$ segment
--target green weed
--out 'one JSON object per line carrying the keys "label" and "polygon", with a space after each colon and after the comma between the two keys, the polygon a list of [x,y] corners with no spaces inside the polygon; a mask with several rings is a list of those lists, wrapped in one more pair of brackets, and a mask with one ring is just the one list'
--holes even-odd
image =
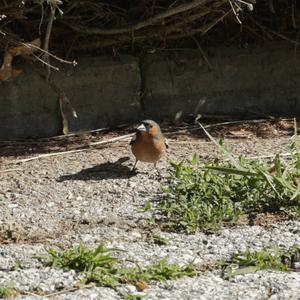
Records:
{"label": "green weed", "polygon": [[100,244],[96,249],[92,249],[87,247],[81,243],[78,247],[74,247],[74,248],[63,251],[57,251],[53,249],[48,249],[48,260],[47,264],[51,266],[58,267],[66,269],[72,269],[78,272],[88,272],[94,270],[95,268],[110,269],[118,262],[117,258],[113,257],[112,253],[119,250],[115,249],[107,249],[104,244]]}
{"label": "green weed", "polygon": [[94,250],[81,244],[78,247],[60,252],[52,249],[48,250],[48,255],[46,260],[46,264],[52,266],[67,269],[72,269],[83,274],[86,283],[90,283],[93,282],[100,286],[115,287],[124,283],[133,283],[140,281],[148,282],[151,281],[158,281],[162,282],[170,279],[174,279],[186,276],[195,276],[196,274],[195,268],[191,265],[184,266],[182,267],[176,264],[168,264],[166,260],[162,260],[154,264],[143,267],[136,267],[126,268],[122,267],[118,259],[113,255],[118,249],[108,249],[102,244]]}
{"label": "green weed", "polygon": [[284,251],[277,247],[272,249],[264,249],[257,251],[246,250],[246,251],[235,254],[231,259],[223,264],[223,276],[225,279],[229,279],[235,276],[254,272],[266,269],[270,270],[285,271],[295,269],[295,262],[299,262],[300,258],[300,248],[297,246],[293,246],[291,249]]}
{"label": "green weed", "polygon": [[169,174],[169,184],[164,189],[165,194],[155,211],[156,219],[169,229],[179,231],[194,232],[198,230],[216,230],[225,222],[235,222],[241,214],[272,212],[273,213],[286,213],[292,216],[300,215],[300,154],[297,139],[297,129],[295,124],[295,132],[291,149],[290,158],[287,163],[283,162],[278,155],[270,162],[248,159],[244,157],[234,158],[230,152],[224,147],[223,143],[219,143],[200,125],[211,140],[218,148],[222,154],[222,158],[216,162],[200,163],[198,156],[194,155],[191,161],[172,162]]}
{"label": "green weed", "polygon": [[145,295],[139,295],[129,294],[126,294],[122,295],[125,300],[142,300],[144,296]]}
{"label": "green weed", "polygon": [[13,284],[10,284],[6,285],[0,285],[0,298],[8,298],[13,297],[13,296],[15,293]]}

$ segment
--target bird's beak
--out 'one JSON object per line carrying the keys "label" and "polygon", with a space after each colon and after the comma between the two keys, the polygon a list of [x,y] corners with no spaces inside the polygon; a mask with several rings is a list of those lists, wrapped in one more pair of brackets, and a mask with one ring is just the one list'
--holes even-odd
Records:
{"label": "bird's beak", "polygon": [[138,126],[137,129],[139,131],[146,131],[147,130],[144,124],[142,124]]}

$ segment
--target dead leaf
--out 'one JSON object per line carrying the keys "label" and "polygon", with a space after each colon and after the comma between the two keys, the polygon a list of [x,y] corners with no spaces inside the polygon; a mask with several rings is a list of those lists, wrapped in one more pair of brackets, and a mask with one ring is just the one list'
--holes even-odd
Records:
{"label": "dead leaf", "polygon": [[288,121],[282,120],[278,122],[277,125],[280,129],[285,130],[292,130],[294,129],[294,125],[292,121]]}
{"label": "dead leaf", "polygon": [[12,63],[15,56],[19,56],[21,55],[23,56],[30,55],[34,52],[38,50],[37,47],[40,47],[41,43],[40,39],[36,39],[30,43],[23,44],[19,46],[12,48],[8,49],[4,54],[3,63],[0,69],[0,81],[5,81],[16,78],[18,76],[22,73],[22,70],[13,68]]}
{"label": "dead leaf", "polygon": [[258,126],[257,125],[256,134],[259,138],[260,137],[264,138],[271,137],[278,135],[278,131],[270,124],[263,124]]}
{"label": "dead leaf", "polygon": [[21,55],[25,56],[26,55],[30,55],[34,52],[37,51],[37,47],[39,47],[41,46],[41,42],[40,39],[36,39],[29,43],[25,43],[19,46],[12,48],[8,50],[13,56],[17,56]]}
{"label": "dead leaf", "polygon": [[142,281],[137,281],[135,284],[136,287],[138,291],[144,291],[145,289],[149,289],[150,287],[146,282]]}
{"label": "dead leaf", "polygon": [[77,114],[71,103],[67,97],[65,95],[61,94],[59,97],[60,110],[62,118],[63,128],[63,132],[65,135],[69,133],[68,119],[68,115],[70,114],[75,118],[77,118]]}

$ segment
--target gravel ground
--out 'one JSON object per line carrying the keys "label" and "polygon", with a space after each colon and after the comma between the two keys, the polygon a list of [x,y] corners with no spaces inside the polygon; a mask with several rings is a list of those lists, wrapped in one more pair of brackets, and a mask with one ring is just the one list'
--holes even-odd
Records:
{"label": "gravel ground", "polygon": [[[120,295],[124,292],[135,295],[143,295],[145,299],[299,299],[300,274],[295,272],[288,273],[264,271],[236,277],[230,281],[221,279],[219,270],[210,270],[204,271],[194,278],[184,278],[164,283],[153,283],[150,288],[144,292],[138,292],[134,286],[128,285],[114,290],[109,288],[93,287],[74,290],[81,278],[74,272],[44,267],[35,257],[45,255],[47,247],[71,247],[82,241],[94,247],[102,240],[108,245],[127,250],[119,254],[120,259],[133,261],[142,266],[166,257],[171,262],[183,264],[193,261],[199,267],[225,259],[239,250],[254,249],[277,245],[287,248],[296,243],[300,245],[300,221],[283,221],[254,226],[244,225],[231,228],[225,228],[214,234],[199,233],[192,235],[162,232],[157,228],[150,228],[145,221],[147,214],[140,211],[146,201],[156,200],[161,192],[160,188],[167,174],[168,159],[190,158],[196,151],[204,159],[214,157],[216,152],[213,146],[205,140],[189,136],[182,138],[171,139],[168,155],[159,164],[163,179],[158,179],[156,172],[151,165],[138,163],[139,173],[129,177],[129,171],[134,161],[131,155],[128,145],[120,144],[115,147],[111,147],[30,161],[16,166],[19,170],[0,174],[0,285],[12,282],[17,290],[21,292],[16,299],[36,299],[38,292],[51,293],[50,299],[121,299]],[[291,139],[285,135],[271,138],[232,139],[227,142],[236,154],[242,153],[253,156],[287,151]],[[150,236],[154,232],[169,239],[171,244],[160,246],[154,243]],[[5,164],[22,157],[2,156],[1,170],[9,168]],[[61,289],[66,292],[57,294]],[[127,161],[124,157],[131,157]]]}

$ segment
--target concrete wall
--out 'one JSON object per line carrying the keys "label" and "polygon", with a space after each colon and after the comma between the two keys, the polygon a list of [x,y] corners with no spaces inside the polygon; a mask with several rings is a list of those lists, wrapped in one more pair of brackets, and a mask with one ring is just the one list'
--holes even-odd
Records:
{"label": "concrete wall", "polygon": [[56,100],[57,96],[45,81],[41,80],[40,76],[36,73],[32,72],[29,65],[21,65],[24,73],[12,82],[2,82],[0,86],[1,91],[0,96],[0,139],[10,139],[31,136],[48,136],[53,134],[59,132],[61,126],[60,124],[59,105]]}
{"label": "concrete wall", "polygon": [[[197,113],[244,116],[256,114],[261,115],[295,115],[300,113],[300,63],[294,55],[294,47],[274,46],[270,49],[262,48],[253,48],[245,49],[229,48],[207,49],[206,54],[212,68],[210,68],[198,50],[161,52],[147,55],[139,60],[130,56],[122,56],[117,60],[107,57],[82,58],[78,61],[79,65],[74,69],[66,67],[57,73],[53,73],[53,80],[71,101],[78,114],[78,119],[70,121],[70,131],[98,128],[133,122],[146,118],[160,119]],[[29,63],[22,63],[19,67],[23,69],[23,74],[13,81],[0,83],[0,139],[11,139],[27,137],[39,137],[61,134],[62,128],[57,95],[40,75],[45,70]]]}
{"label": "concrete wall", "polygon": [[[63,91],[71,102],[78,115],[77,119],[70,118],[70,130],[74,131],[105,127],[130,122],[141,120],[140,95],[140,89],[141,83],[139,66],[136,57],[124,56],[119,60],[113,60],[107,57],[86,58],[78,61],[79,65],[75,69],[67,67],[59,72],[53,73],[53,81],[59,89]],[[62,134],[62,125],[57,94],[41,75],[45,74],[46,70],[27,63],[19,66],[24,72],[12,82],[2,82],[0,98],[0,139],[9,139],[29,137],[41,137]]]}
{"label": "concrete wall", "polygon": [[145,95],[143,99],[146,114],[155,117],[165,117],[174,116],[181,112],[185,114],[196,113],[232,115],[270,115],[299,114],[300,110],[300,61],[294,57],[293,47],[275,49],[243,49],[225,48],[208,51],[208,59],[212,67],[212,71],[198,51],[168,53],[164,55],[148,55],[144,61]]}

